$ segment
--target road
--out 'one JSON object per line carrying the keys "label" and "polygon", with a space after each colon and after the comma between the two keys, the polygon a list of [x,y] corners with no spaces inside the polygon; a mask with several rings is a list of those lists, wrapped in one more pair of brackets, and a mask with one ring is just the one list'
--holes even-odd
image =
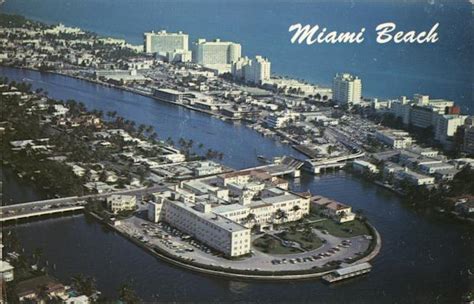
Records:
{"label": "road", "polygon": [[87,199],[95,199],[104,198],[113,195],[129,195],[142,196],[149,193],[160,192],[166,189],[168,185],[159,185],[157,186],[123,190],[112,192],[82,196],[77,196],[45,200],[29,202],[4,206],[0,207],[0,222],[4,221],[13,216],[18,217],[25,217],[29,214],[36,214],[41,213],[42,210],[47,210],[62,209],[74,206],[85,206]]}

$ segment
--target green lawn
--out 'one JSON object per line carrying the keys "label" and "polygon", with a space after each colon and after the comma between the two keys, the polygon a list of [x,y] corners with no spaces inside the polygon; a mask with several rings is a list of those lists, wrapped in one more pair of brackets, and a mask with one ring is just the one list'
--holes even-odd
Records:
{"label": "green lawn", "polygon": [[313,233],[313,237],[312,239],[308,239],[304,232],[298,231],[287,231],[285,232],[279,233],[278,236],[283,239],[289,241],[293,241],[299,243],[303,249],[308,250],[313,250],[318,248],[322,246],[323,245],[322,240],[315,235]]}
{"label": "green lawn", "polygon": [[268,235],[265,235],[255,240],[253,243],[254,248],[265,253],[274,254],[292,254],[300,252],[300,251],[296,249],[283,246],[280,241]]}
{"label": "green lawn", "polygon": [[350,222],[340,224],[332,220],[313,213],[311,213],[306,219],[306,221],[310,221],[322,220],[311,224],[312,227],[321,230],[326,230],[328,233],[337,237],[350,237],[362,235],[371,235],[369,228],[361,220],[357,219]]}

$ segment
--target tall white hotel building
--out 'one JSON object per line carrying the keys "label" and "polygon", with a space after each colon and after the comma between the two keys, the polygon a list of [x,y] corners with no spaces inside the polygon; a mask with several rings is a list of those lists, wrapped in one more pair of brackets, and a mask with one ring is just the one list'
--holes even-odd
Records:
{"label": "tall white hotel building", "polygon": [[192,45],[193,58],[193,62],[203,65],[229,65],[237,61],[241,56],[241,45],[236,43],[230,42],[220,41],[218,38],[213,41],[207,41],[204,39],[199,39]]}
{"label": "tall white hotel building", "polygon": [[144,49],[145,53],[154,53],[167,58],[170,62],[175,61],[187,62],[191,61],[192,57],[191,53],[189,50],[189,36],[180,31],[176,33],[169,33],[163,30],[155,33],[154,31],[144,33]]}
{"label": "tall white hotel building", "polygon": [[356,76],[350,74],[344,73],[342,74],[336,74],[333,80],[332,91],[333,89],[333,100],[339,103],[346,104],[359,104],[361,101],[362,86],[361,79]]}
{"label": "tall white hotel building", "polygon": [[270,79],[271,73],[271,63],[268,59],[261,56],[257,56],[253,59],[249,59],[248,57],[242,57],[232,65],[232,74],[234,78],[257,84],[261,84],[261,83]]}

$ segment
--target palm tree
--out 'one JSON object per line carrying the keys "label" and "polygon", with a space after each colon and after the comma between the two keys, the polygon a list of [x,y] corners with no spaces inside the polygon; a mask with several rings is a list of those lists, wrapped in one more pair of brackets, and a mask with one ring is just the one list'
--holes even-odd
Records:
{"label": "palm tree", "polygon": [[48,291],[48,287],[45,285],[41,285],[37,287],[35,292],[36,294],[36,298],[41,301],[38,301],[41,303],[47,301],[49,297]]}
{"label": "palm tree", "polygon": [[136,294],[131,285],[129,282],[125,282],[127,283],[122,284],[119,289],[119,299],[125,303],[127,304],[131,304],[140,303],[140,299],[139,298]]}
{"label": "palm tree", "polygon": [[35,248],[33,252],[33,256],[35,260],[35,263],[37,266],[43,254],[43,252],[41,248]]}
{"label": "palm tree", "polygon": [[249,213],[247,217],[244,220],[245,223],[250,223],[255,221],[256,219],[256,215],[253,213]]}
{"label": "palm tree", "polygon": [[283,210],[282,209],[278,209],[275,213],[275,219],[280,220],[278,221],[283,221],[288,218],[288,217],[287,213]]}
{"label": "palm tree", "polygon": [[169,136],[166,140],[166,143],[171,146],[175,145],[174,144],[174,142],[172,138],[170,137]]}
{"label": "palm tree", "polygon": [[301,208],[297,205],[295,205],[292,209],[292,210],[294,213],[298,212]]}
{"label": "palm tree", "polygon": [[82,274],[80,274],[73,277],[72,278],[72,285],[76,291],[89,297],[93,295],[96,291],[96,282],[95,278],[91,277],[86,277]]}

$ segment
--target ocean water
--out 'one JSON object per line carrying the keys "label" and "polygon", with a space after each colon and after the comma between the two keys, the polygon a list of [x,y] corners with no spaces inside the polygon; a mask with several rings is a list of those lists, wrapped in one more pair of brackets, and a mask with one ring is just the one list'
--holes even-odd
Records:
{"label": "ocean water", "polygon": [[[472,113],[473,103],[474,48],[474,26],[471,3],[466,0],[415,0],[393,1],[386,0],[314,1],[227,0],[223,1],[213,0],[50,0],[6,0],[0,11],[18,14],[49,23],[61,22],[70,26],[76,26],[105,35],[123,38],[132,43],[141,44],[143,32],[153,30],[183,31],[190,34],[190,41],[200,38],[229,40],[241,43],[244,55],[262,54],[272,61],[272,72],[281,75],[286,75],[323,85],[330,85],[333,75],[338,72],[349,72],[359,75],[363,81],[363,95],[369,97],[381,97],[394,98],[402,95],[411,96],[415,93],[427,94],[433,97],[452,99],[462,106],[465,111]],[[365,40],[362,44],[316,45],[296,45],[290,43],[291,34],[287,30],[293,23],[317,24],[330,30],[345,31],[359,31],[362,26],[366,28]],[[436,22],[440,24],[438,29],[439,41],[434,44],[376,44],[375,26],[385,22],[395,22],[400,30],[428,31]]]}

